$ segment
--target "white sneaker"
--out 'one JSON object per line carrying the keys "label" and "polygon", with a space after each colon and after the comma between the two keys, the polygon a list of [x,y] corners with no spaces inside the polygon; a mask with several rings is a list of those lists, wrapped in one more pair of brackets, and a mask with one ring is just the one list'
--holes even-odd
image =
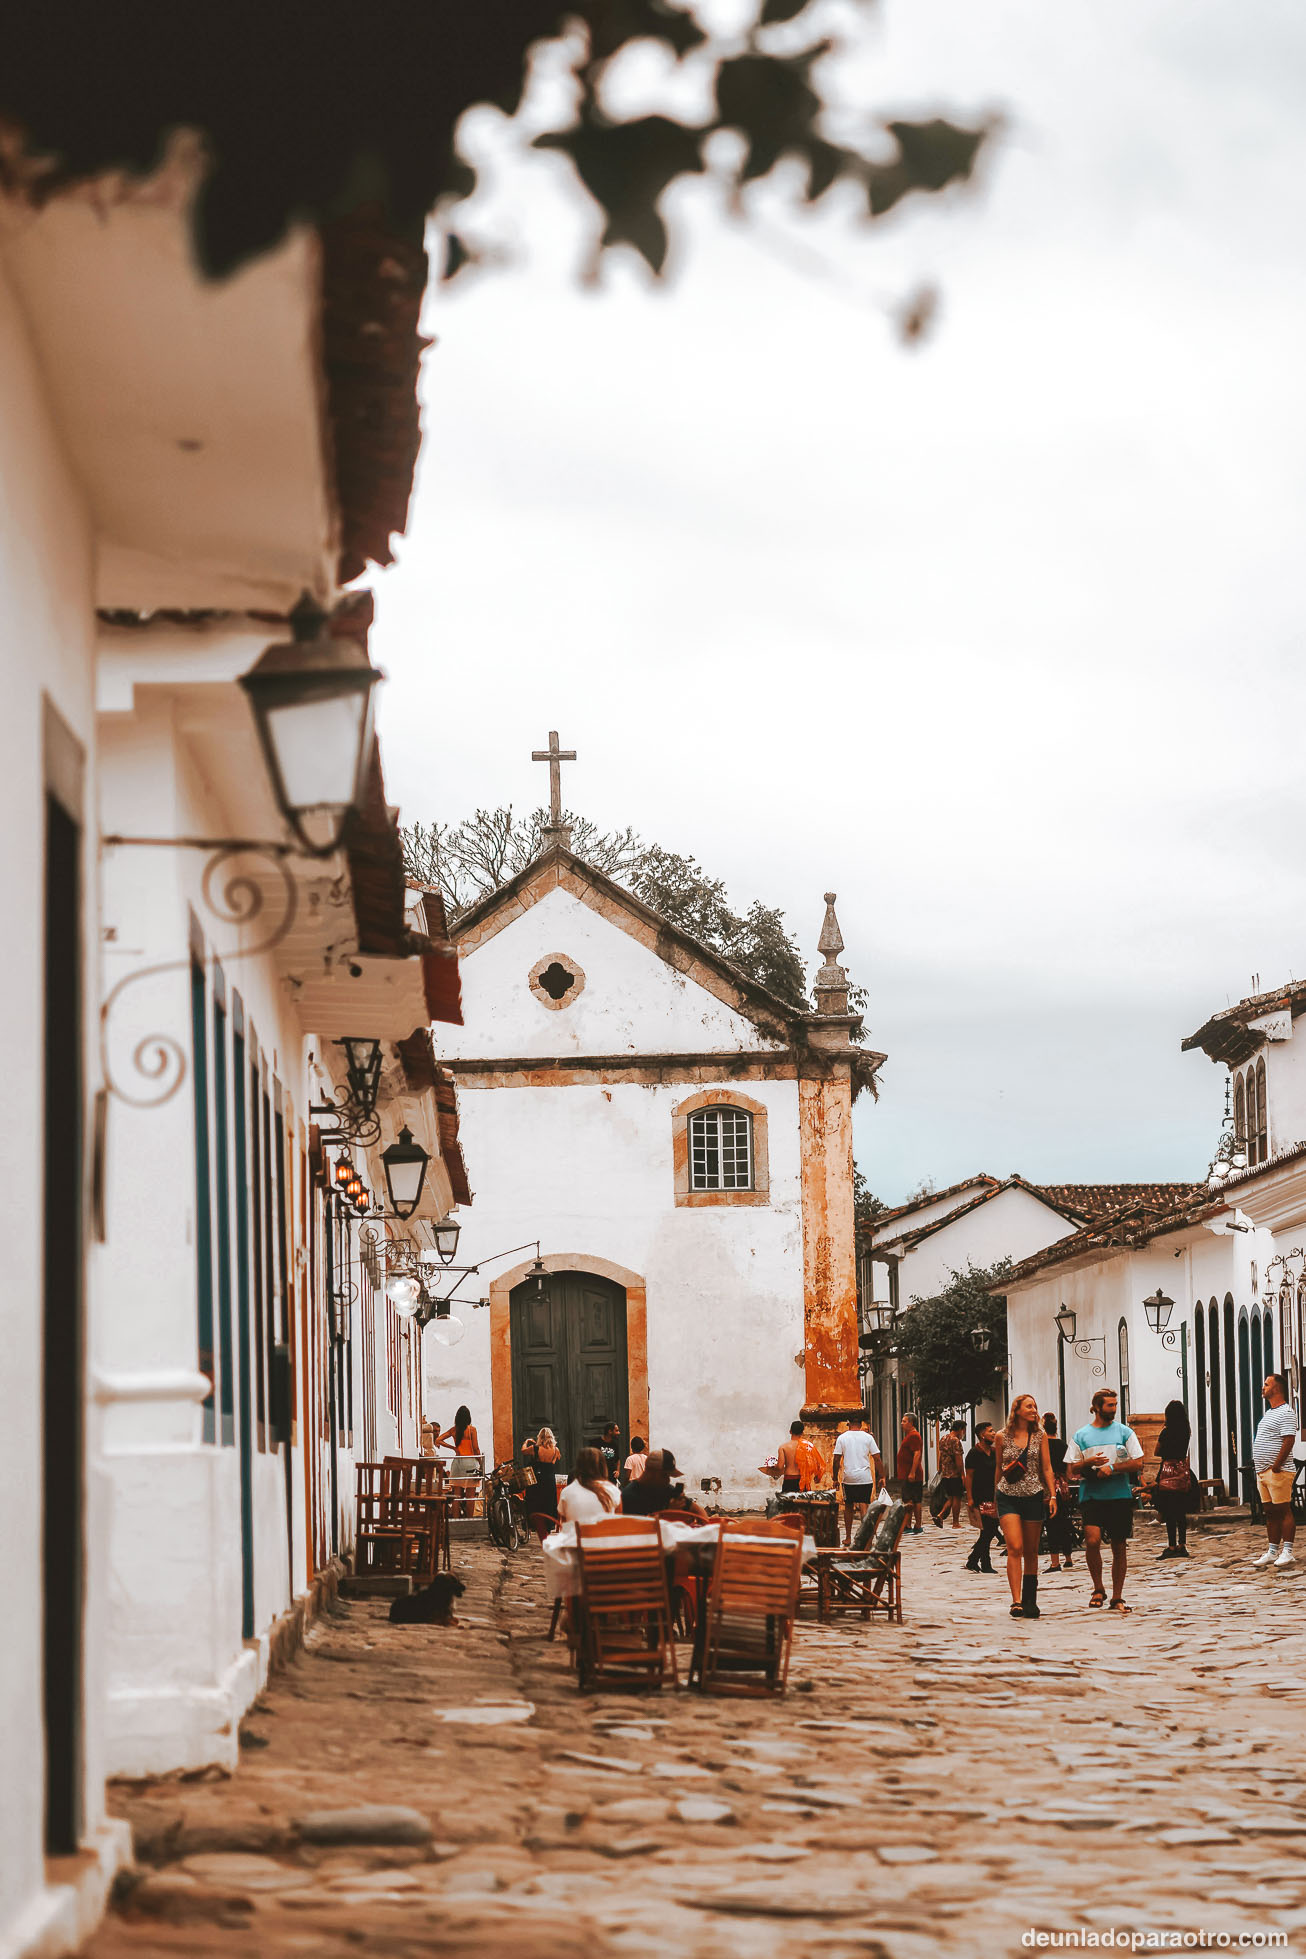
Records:
{"label": "white sneaker", "polygon": [[1270,1546],[1258,1557],[1251,1562],[1255,1568],[1263,1568],[1273,1565],[1280,1554],[1279,1546]]}
{"label": "white sneaker", "polygon": [[1290,1546],[1284,1545],[1274,1562],[1274,1567],[1280,1569],[1289,1568],[1295,1565],[1295,1556]]}

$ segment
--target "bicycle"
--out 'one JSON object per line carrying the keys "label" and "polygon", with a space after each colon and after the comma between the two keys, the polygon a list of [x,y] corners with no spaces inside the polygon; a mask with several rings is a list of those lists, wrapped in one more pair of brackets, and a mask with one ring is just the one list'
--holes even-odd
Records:
{"label": "bicycle", "polygon": [[528,1540],[529,1534],[525,1522],[521,1496],[513,1486],[515,1478],[522,1473],[513,1462],[509,1461],[499,1465],[485,1477],[482,1488],[483,1508],[490,1540],[500,1549],[511,1553],[522,1547]]}

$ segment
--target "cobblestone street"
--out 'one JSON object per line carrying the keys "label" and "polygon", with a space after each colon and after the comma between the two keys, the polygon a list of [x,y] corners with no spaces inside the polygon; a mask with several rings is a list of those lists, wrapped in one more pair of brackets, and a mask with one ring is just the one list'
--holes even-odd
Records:
{"label": "cobblestone street", "polygon": [[[1303,1577],[1250,1569],[1259,1540],[1242,1527],[1195,1533],[1191,1561],[1157,1563],[1158,1533],[1144,1529],[1134,1546],[1130,1618],[1089,1610],[1086,1571],[1043,1579],[1040,1622],[1011,1622],[1005,1581],[963,1569],[971,1534],[934,1531],[905,1543],[905,1625],[799,1622],[789,1694],[779,1703],[679,1695],[578,1694],[562,1641],[549,1645],[540,1556],[533,1545],[509,1561],[481,1544],[459,1547],[467,1590],[456,1629],[390,1627],[383,1602],[340,1605],[247,1720],[238,1776],[118,1786],[114,1804],[136,1826],[139,1873],[89,1950],[98,1959],[155,1954],[526,1954],[535,1959],[681,1954],[919,1959],[939,1953],[1017,1954],[1030,1927],[1288,1933],[1288,1950],[1306,1949],[1306,1774],[1301,1765],[1306,1687]],[[429,1841],[350,1841],[387,1832],[387,1818],[302,1819],[373,1805],[406,1805],[429,1823]],[[426,1824],[390,1818],[393,1832],[423,1838]]]}

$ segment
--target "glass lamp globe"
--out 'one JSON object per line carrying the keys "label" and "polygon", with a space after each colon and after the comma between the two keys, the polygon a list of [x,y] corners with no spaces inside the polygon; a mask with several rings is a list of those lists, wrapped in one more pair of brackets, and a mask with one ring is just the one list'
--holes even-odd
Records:
{"label": "glass lamp globe", "polygon": [[466,1330],[463,1321],[451,1314],[444,1317],[436,1317],[429,1322],[429,1332],[434,1342],[443,1347],[451,1347],[457,1345],[463,1338]]}
{"label": "glass lamp globe", "polygon": [[389,1282],[386,1288],[387,1297],[398,1313],[407,1319],[415,1316],[421,1297],[421,1285],[416,1279],[405,1277],[397,1277]]}

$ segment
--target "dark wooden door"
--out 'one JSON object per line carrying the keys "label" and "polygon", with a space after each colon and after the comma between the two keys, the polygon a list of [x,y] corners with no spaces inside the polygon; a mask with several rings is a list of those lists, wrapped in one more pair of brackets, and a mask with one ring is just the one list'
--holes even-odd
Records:
{"label": "dark wooden door", "polygon": [[546,1295],[539,1299],[532,1281],[515,1288],[510,1301],[514,1454],[524,1437],[548,1425],[557,1435],[564,1470],[570,1471],[578,1449],[597,1439],[607,1421],[618,1421],[624,1443],[628,1435],[628,1380],[625,1291],[613,1282],[582,1272],[550,1274]]}
{"label": "dark wooden door", "polygon": [[47,797],[45,845],[45,914],[43,1470],[43,1661],[46,1756],[46,1850],[53,1855],[69,1855],[79,1847],[82,1820],[81,1779],[83,1592],[84,1346],[82,1203],[83,1129],[80,828],[53,793]]}

